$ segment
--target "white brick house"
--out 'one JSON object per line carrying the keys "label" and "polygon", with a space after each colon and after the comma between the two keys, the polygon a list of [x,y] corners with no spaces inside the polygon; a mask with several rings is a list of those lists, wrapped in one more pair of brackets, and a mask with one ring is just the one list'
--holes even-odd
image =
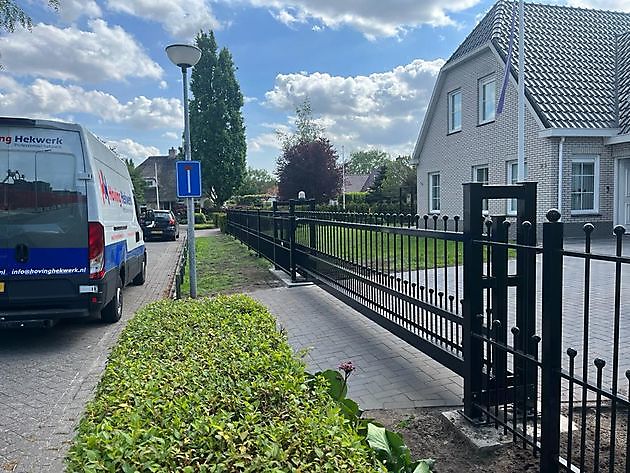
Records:
{"label": "white brick house", "polygon": [[[525,3],[526,89],[526,123],[525,146],[526,180],[538,182],[538,223],[542,223],[547,209],[559,208],[570,232],[577,232],[586,221],[597,223],[598,230],[609,234],[614,224],[630,225],[630,14],[605,11]],[[418,212],[462,215],[462,182],[477,181],[502,184],[516,182],[517,138],[517,89],[515,59],[503,113],[497,116],[495,111],[504,71],[513,1],[499,0],[448,60],[440,72],[413,154],[413,160],[417,165]],[[513,202],[490,202],[490,214],[513,214]]]}

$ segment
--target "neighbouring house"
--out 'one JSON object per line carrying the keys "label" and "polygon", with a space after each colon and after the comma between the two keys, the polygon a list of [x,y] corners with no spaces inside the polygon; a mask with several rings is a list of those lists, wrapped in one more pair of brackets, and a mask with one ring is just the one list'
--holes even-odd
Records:
{"label": "neighbouring house", "polygon": [[176,190],[176,161],[178,160],[177,151],[172,147],[167,156],[150,156],[140,164],[137,168],[145,180],[146,185],[145,192],[145,197],[146,203],[149,208],[174,209],[178,201]]}
{"label": "neighbouring house", "polygon": [[368,174],[362,174],[358,175],[346,174],[345,177],[345,192],[367,192],[374,184],[376,177],[380,174],[381,170],[380,168],[376,168]]}
{"label": "neighbouring house", "polygon": [[[630,225],[630,14],[617,12],[525,3],[526,108],[525,155],[525,180],[538,182],[537,221],[542,224],[547,209],[560,209],[567,233],[578,233],[585,222],[594,222],[598,230],[610,234],[613,225]],[[463,199],[462,183],[474,181],[495,184],[515,183],[517,179],[517,74],[518,33],[514,45],[515,54],[503,113],[496,115],[496,106],[506,65],[513,1],[500,0],[495,4],[443,66],[439,74],[413,154],[413,161],[417,166],[418,210],[420,214],[431,213],[461,215]],[[515,215],[515,200],[485,203],[491,215]]]}

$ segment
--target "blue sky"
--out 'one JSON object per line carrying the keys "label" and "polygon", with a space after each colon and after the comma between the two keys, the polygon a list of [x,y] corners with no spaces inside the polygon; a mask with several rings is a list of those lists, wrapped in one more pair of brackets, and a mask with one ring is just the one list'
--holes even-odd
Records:
{"label": "blue sky", "polygon": [[[394,155],[411,153],[439,68],[494,2],[484,0],[62,0],[59,14],[47,8],[44,0],[26,0],[18,3],[34,18],[33,30],[0,35],[0,60],[5,68],[0,74],[0,115],[53,118],[81,123],[137,163],[152,154],[166,154],[169,148],[180,146],[183,125],[181,72],[168,61],[163,48],[174,42],[192,42],[198,29],[214,30],[220,47],[229,47],[238,70],[237,75],[246,103],[243,111],[247,129],[249,166],[273,171],[279,151],[276,131],[290,128],[296,106],[309,96],[313,111],[340,154],[376,147]],[[630,11],[630,3],[625,0],[545,0],[549,3]]]}

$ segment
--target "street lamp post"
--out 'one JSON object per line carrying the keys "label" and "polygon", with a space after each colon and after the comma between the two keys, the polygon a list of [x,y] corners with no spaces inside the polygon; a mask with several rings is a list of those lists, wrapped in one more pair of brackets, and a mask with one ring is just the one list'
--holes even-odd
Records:
{"label": "street lamp post", "polygon": [[[174,44],[166,47],[166,52],[170,60],[177,66],[181,68],[183,80],[184,122],[184,132],[185,140],[184,144],[185,156],[185,160],[191,161],[189,114],[187,69],[197,64],[201,57],[201,50],[195,46],[184,44]],[[190,290],[190,298],[196,298],[197,294],[196,261],[195,248],[194,221],[194,197],[187,197],[187,235]]]}

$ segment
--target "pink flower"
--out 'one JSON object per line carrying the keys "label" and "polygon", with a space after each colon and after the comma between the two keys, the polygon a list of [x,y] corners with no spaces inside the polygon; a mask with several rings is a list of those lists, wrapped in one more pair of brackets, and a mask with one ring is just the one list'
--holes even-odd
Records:
{"label": "pink flower", "polygon": [[346,379],[356,368],[351,361],[347,361],[340,364],[338,367],[339,370],[345,373]]}

